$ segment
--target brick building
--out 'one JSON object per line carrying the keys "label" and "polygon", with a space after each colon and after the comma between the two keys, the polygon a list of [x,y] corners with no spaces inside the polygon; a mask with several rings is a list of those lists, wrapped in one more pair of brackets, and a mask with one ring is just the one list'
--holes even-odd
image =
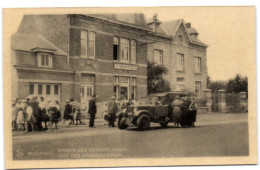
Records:
{"label": "brick building", "polygon": [[[24,97],[30,94],[43,96],[48,100],[60,100],[63,109],[65,101],[73,97],[76,101],[89,98],[93,94],[98,94],[97,102],[101,103],[108,100],[114,94],[125,99],[135,98],[139,98],[147,95],[147,61],[154,61],[165,66],[169,69],[169,73],[166,77],[171,83],[172,90],[181,90],[186,89],[193,91],[206,88],[206,46],[197,39],[197,33],[195,29],[190,28],[181,20],[161,24],[155,16],[152,22],[147,23],[143,14],[132,14],[86,15],[78,15],[28,15],[24,16],[17,33],[12,36],[11,46],[12,56],[12,98],[20,97]],[[200,82],[200,87],[194,86],[195,82]],[[194,66],[194,62],[199,64],[198,68]],[[201,71],[195,73],[195,68]]]}

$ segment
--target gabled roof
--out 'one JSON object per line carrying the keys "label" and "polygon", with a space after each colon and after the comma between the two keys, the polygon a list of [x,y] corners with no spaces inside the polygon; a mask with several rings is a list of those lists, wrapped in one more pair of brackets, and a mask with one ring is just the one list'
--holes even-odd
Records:
{"label": "gabled roof", "polygon": [[185,23],[183,19],[177,19],[179,20],[174,20],[166,22],[162,22],[162,24],[160,25],[165,32],[170,36],[175,37],[176,34],[181,25],[182,24],[183,24],[185,32],[186,32],[190,43],[199,44],[197,45],[208,46],[205,44],[197,38],[198,39],[193,39],[190,37],[190,33],[195,33],[199,34],[198,33],[194,28],[188,29],[186,28]]}
{"label": "gabled roof", "polygon": [[46,39],[40,35],[34,34],[16,33],[12,35],[11,40],[11,48],[15,49],[16,50],[27,51],[31,52],[42,51],[46,51],[54,53],[56,55],[62,55],[66,56],[67,54],[63,51],[50,42]]}

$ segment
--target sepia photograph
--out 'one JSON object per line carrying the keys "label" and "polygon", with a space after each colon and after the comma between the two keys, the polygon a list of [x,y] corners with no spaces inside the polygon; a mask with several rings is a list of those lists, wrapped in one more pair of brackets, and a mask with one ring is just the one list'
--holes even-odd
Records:
{"label": "sepia photograph", "polygon": [[6,168],[112,167],[123,166],[154,166],[199,165],[250,164],[257,164],[256,74],[255,33],[255,7],[150,7],[134,8],[130,7],[98,8],[51,8],[3,9],[4,71],[4,92],[5,156]]}

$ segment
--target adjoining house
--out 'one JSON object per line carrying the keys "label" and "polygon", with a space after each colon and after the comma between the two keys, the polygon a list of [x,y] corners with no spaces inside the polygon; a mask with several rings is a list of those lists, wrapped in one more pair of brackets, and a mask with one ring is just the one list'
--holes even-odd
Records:
{"label": "adjoining house", "polygon": [[147,95],[147,62],[150,61],[164,65],[169,69],[169,73],[166,77],[171,83],[172,90],[185,90],[194,92],[200,96],[201,90],[206,88],[206,76],[207,72],[206,61],[206,45],[199,41],[197,37],[198,33],[182,20],[160,23],[155,15],[152,22],[147,23],[143,14],[125,14],[87,15],[72,14],[68,15],[25,15],[16,34],[12,36],[11,46],[12,76],[12,98],[23,97],[30,95],[39,95],[43,96],[48,100],[59,100],[63,109],[65,101],[71,98],[77,101],[86,100],[94,94],[98,95],[97,102],[102,103],[110,99],[113,94],[126,100],[129,99],[139,98]]}

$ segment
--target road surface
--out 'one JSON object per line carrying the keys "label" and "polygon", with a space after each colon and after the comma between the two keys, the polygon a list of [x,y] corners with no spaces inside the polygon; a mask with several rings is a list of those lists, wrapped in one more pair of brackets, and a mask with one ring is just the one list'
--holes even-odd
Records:
{"label": "road surface", "polygon": [[52,159],[78,159],[101,158],[137,158],[176,157],[233,156],[247,156],[249,152],[248,131],[248,123],[247,114],[240,114],[212,114],[198,115],[195,128],[175,128],[171,123],[167,129],[162,129],[159,124],[151,124],[150,130],[144,131],[139,131],[133,128],[128,130],[120,130],[117,128],[109,128],[102,122],[97,122],[96,128],[89,128],[85,125],[72,126],[67,128],[60,124],[58,131],[40,132],[25,134],[18,132],[13,132],[13,156],[15,160]]}

